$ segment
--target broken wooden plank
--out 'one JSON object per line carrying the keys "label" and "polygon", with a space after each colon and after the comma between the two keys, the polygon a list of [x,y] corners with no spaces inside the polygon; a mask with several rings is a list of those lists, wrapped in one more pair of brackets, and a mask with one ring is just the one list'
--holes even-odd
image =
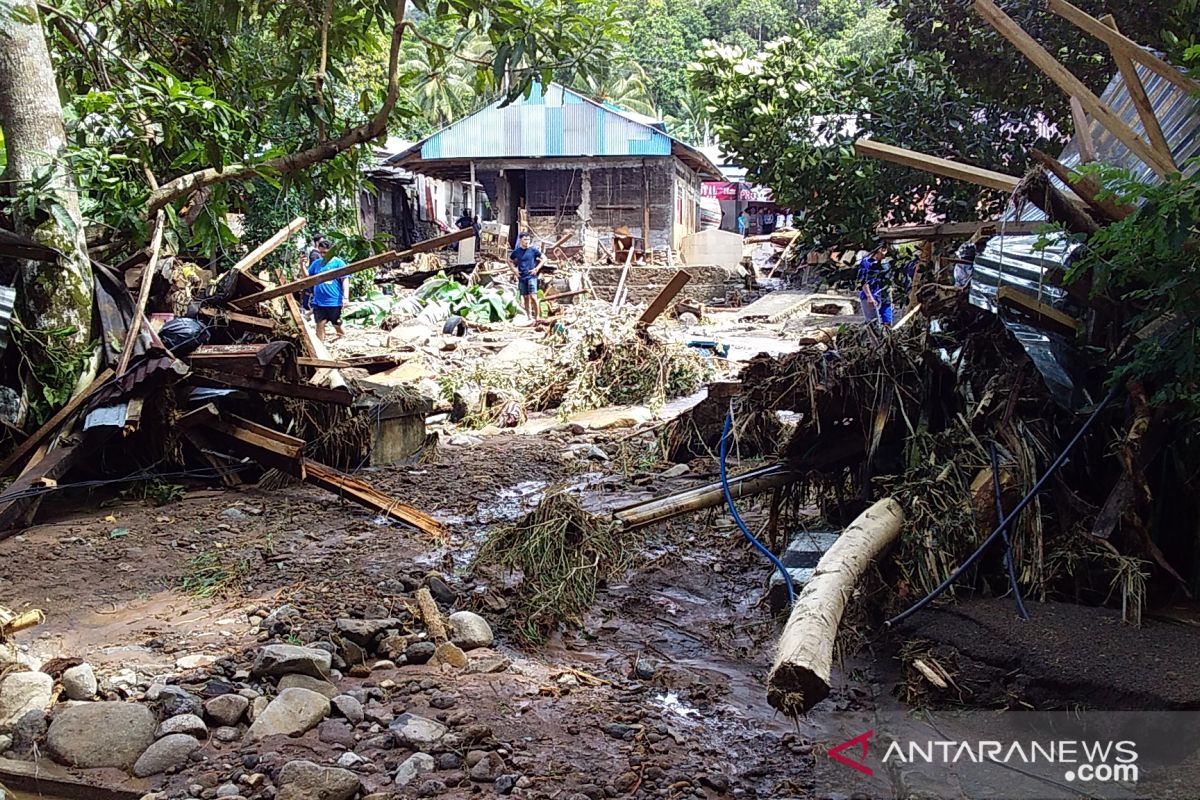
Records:
{"label": "broken wooden plank", "polygon": [[[975,10],[1070,97],[1076,97],[1087,112],[1160,176],[1165,176],[1176,171],[1173,165],[1142,139],[1114,112],[1095,94],[1026,32],[1017,23],[990,0],[975,0],[974,5]],[[1097,21],[1098,25],[1105,31],[1111,33],[1107,27]]]}
{"label": "broken wooden plank", "polygon": [[206,419],[201,425],[205,435],[215,437],[236,453],[252,459],[264,466],[277,469],[302,480],[306,477],[305,464],[302,455],[303,442],[299,445],[282,442],[274,437],[261,435],[256,431],[219,419]]}
{"label": "broken wooden plank", "polygon": [[331,359],[314,358],[305,356],[297,357],[297,362],[298,366],[318,369],[343,369],[352,368],[354,365],[347,361],[343,361]]}
{"label": "broken wooden plank", "polygon": [[261,302],[299,292],[323,283],[346,277],[355,273],[414,256],[419,253],[433,251],[474,235],[473,228],[466,228],[415,244],[407,250],[386,252],[334,269],[288,282],[279,286],[242,297],[233,301],[233,305],[243,310],[248,309]]}
{"label": "broken wooden plank", "polygon": [[1080,163],[1089,163],[1097,160],[1097,152],[1091,132],[1090,122],[1082,105],[1076,97],[1072,96],[1069,101],[1075,130],[1075,138],[1080,154]]}
{"label": "broken wooden plank", "polygon": [[[294,294],[289,293],[284,296],[285,307],[299,334],[301,348],[305,355],[316,359],[318,350],[313,333],[307,326],[303,318],[302,312]],[[287,282],[282,271],[278,269],[274,272],[281,286]]]}
{"label": "broken wooden plank", "polygon": [[1120,221],[1136,211],[1137,207],[1101,197],[1102,189],[1093,179],[1072,170],[1057,160],[1036,148],[1030,148],[1031,155],[1065,184],[1093,210],[1112,221]]}
{"label": "broken wooden plank", "polygon": [[[1177,171],[1178,167],[1147,93],[1132,59],[1121,48],[1110,48],[1110,52],[1123,79],[1130,97],[1150,143]],[[1108,13],[1100,21],[1114,31],[1119,32],[1114,17]]]}
{"label": "broken wooden plank", "polygon": [[1075,336],[1082,327],[1082,323],[1069,315],[1011,286],[1000,286],[997,292],[997,304],[1016,309],[1033,318],[1037,326],[1052,330],[1070,336]]}
{"label": "broken wooden plank", "polygon": [[230,310],[207,308],[202,308],[199,313],[218,323],[223,321],[227,323],[268,335],[273,333],[275,329],[275,322],[270,319]]}
{"label": "broken wooden plank", "polygon": [[[242,480],[237,470],[232,468],[218,457],[216,448],[204,434],[202,430],[190,426],[183,429],[183,438],[195,448],[202,458],[208,462],[224,485],[231,488],[242,485]],[[215,405],[212,412],[216,414]]]}
{"label": "broken wooden plank", "polygon": [[185,429],[202,424],[208,420],[219,419],[219,411],[214,403],[208,403],[187,412],[178,418],[174,424],[176,428]]}
{"label": "broken wooden plank", "polygon": [[302,451],[307,443],[302,439],[276,430],[267,426],[236,415],[229,415],[232,422],[242,428],[265,438],[272,439],[280,443]]}
{"label": "broken wooden plank", "polygon": [[898,538],[904,521],[904,511],[894,499],[886,498],[876,502],[851,523],[819,561],[810,580],[797,597],[780,640],[776,658],[768,677],[768,703],[788,715],[797,716],[805,713],[830,694],[834,650],[842,617],[849,599],[856,592],[863,576]]}
{"label": "broken wooden plank", "polygon": [[307,475],[306,480],[335,494],[345,497],[366,507],[410,525],[434,537],[443,538],[448,532],[442,523],[417,509],[378,491],[364,482],[311,459],[305,459]]}
{"label": "broken wooden plank", "polygon": [[1184,74],[1171,64],[1109,26],[1065,0],[1048,0],[1046,9],[1065,19],[1106,44],[1114,55],[1118,52],[1142,64],[1191,95],[1200,94],[1200,83]]}
{"label": "broken wooden plank", "polygon": [[97,391],[107,385],[114,376],[113,370],[106,369],[82,391],[72,398],[36,431],[22,442],[0,465],[0,477],[5,475],[37,448],[66,420],[71,416]]}
{"label": "broken wooden plank", "polygon": [[156,212],[151,242],[149,261],[143,271],[137,299],[131,319],[127,321],[128,327],[115,374],[119,377],[124,375],[132,357],[134,348],[140,334],[151,287],[160,256],[165,220],[162,210]]}
{"label": "broken wooden plank", "polygon": [[647,326],[651,324],[665,311],[669,304],[692,278],[691,274],[683,270],[679,270],[675,273],[666,286],[658,293],[638,320],[637,324],[641,326]]}
{"label": "broken wooden plank", "polygon": [[623,295],[628,274],[632,261],[634,253],[634,249],[630,247],[627,252],[626,259],[615,290],[612,308],[615,312],[619,308],[623,302]]}
{"label": "broken wooden plank", "polygon": [[0,494],[0,539],[13,529],[28,524],[37,510],[44,495],[44,479],[59,480],[82,458],[116,434],[117,427],[102,427],[82,434],[48,452],[45,457],[32,464]]}
{"label": "broken wooden plank", "polygon": [[1020,182],[1020,178],[967,164],[929,155],[915,151],[867,139],[860,139],[855,142],[855,150],[858,155],[890,162],[997,190],[1012,193]]}
{"label": "broken wooden plank", "polygon": [[329,403],[349,407],[353,402],[353,397],[348,391],[314,386],[307,384],[295,384],[261,378],[239,375],[209,370],[205,370],[199,377],[231,387],[280,396],[297,398],[317,402]]}
{"label": "broken wooden plank", "polygon": [[234,265],[233,270],[244,273],[260,262],[268,255],[301,230],[306,224],[306,219],[302,216],[294,219]]}

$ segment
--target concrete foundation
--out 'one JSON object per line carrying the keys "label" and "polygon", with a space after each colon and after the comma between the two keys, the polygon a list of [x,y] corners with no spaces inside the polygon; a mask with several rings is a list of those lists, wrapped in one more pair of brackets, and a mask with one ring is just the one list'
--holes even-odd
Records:
{"label": "concrete foundation", "polygon": [[414,455],[423,447],[426,441],[425,419],[433,409],[429,400],[413,391],[412,395],[397,396],[393,387],[363,382],[362,387],[371,389],[356,400],[354,408],[363,410],[370,418],[373,436],[369,464],[373,466],[387,466],[402,462]]}

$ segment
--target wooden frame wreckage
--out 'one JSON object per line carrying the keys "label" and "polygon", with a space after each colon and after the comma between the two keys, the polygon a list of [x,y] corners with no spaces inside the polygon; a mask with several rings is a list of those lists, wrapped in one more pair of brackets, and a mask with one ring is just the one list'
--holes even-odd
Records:
{"label": "wooden frame wreckage", "polygon": [[[313,457],[314,445],[288,432],[288,414],[265,411],[266,398],[306,405],[305,409],[348,410],[373,399],[340,374],[345,368],[375,372],[396,366],[398,360],[388,356],[335,361],[302,317],[296,295],[317,283],[414,258],[417,254],[436,251],[474,234],[469,228],[357,261],[335,271],[289,280],[277,272],[278,284],[271,287],[252,275],[250,270],[306,224],[302,218],[294,220],[236,264],[226,278],[230,290],[201,302],[195,314],[231,343],[190,347],[176,355],[164,345],[149,322],[147,310],[153,284],[171,276],[174,260],[161,254],[162,217],[159,213],[149,248],[112,269],[94,263],[97,316],[101,325],[102,354],[91,379],[66,404],[0,462],[0,476],[17,475],[0,496],[0,537],[30,522],[45,494],[58,489],[57,480],[101,450],[119,459],[122,448],[104,448],[115,439],[136,436],[140,428],[152,428],[147,438],[172,440],[191,449],[190,461],[206,464],[227,486],[241,483],[240,472],[250,463],[318,486],[380,514],[440,538],[445,526],[424,513]],[[140,287],[135,297],[127,288],[126,273],[141,267]],[[162,453],[160,461],[182,462],[183,455]],[[34,252],[25,242],[15,242],[27,253]],[[148,481],[156,474],[143,470]]]}

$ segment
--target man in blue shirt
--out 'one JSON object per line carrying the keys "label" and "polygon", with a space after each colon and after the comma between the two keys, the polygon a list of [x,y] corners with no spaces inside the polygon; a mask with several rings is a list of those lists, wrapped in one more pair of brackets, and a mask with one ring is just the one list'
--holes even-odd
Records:
{"label": "man in blue shirt", "polygon": [[519,289],[525,313],[532,319],[539,319],[539,308],[537,275],[540,271],[543,259],[543,255],[539,249],[532,245],[532,235],[525,231],[519,238],[518,246],[511,252],[510,261],[518,277]]}
{"label": "man in blue shirt", "polygon": [[[312,308],[315,321],[317,338],[324,343],[327,324],[332,323],[339,338],[345,334],[341,321],[342,309],[348,297],[348,277],[341,277],[313,286]],[[318,239],[316,245],[320,258],[311,264],[307,275],[312,276],[346,266],[345,262],[339,257],[328,258],[327,254],[331,246],[330,241],[323,237]]]}
{"label": "man in blue shirt", "polygon": [[872,252],[863,258],[859,265],[858,280],[860,291],[860,304],[864,318],[867,323],[878,322],[885,327],[890,327],[893,319],[893,311],[889,289],[885,286],[886,276],[885,257],[887,253],[887,245],[881,242],[877,242]]}

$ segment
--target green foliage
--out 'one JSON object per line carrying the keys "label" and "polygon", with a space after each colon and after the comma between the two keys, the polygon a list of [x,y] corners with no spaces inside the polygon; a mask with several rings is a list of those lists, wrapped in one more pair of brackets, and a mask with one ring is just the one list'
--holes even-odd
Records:
{"label": "green foliage", "polygon": [[243,558],[237,558],[215,547],[194,557],[187,562],[187,571],[179,580],[179,588],[185,593],[196,597],[209,598],[225,594],[232,589],[234,585],[250,573],[250,562]]}
{"label": "green foliage", "polygon": [[14,344],[19,352],[23,365],[33,377],[31,385],[38,388],[29,396],[31,422],[40,425],[69,400],[75,388],[77,378],[83,371],[90,360],[95,344],[90,342],[81,346],[74,343],[75,329],[31,330],[14,317],[10,328]]}
{"label": "green foliage", "polygon": [[523,311],[514,291],[491,286],[471,285],[467,287],[442,273],[424,282],[415,295],[424,302],[437,301],[448,305],[451,313],[472,322],[483,323],[507,321]]}
{"label": "green foliage", "polygon": [[186,496],[186,488],[181,485],[168,482],[158,479],[136,483],[122,494],[127,497],[138,499],[157,507],[177,502]]}
{"label": "green foliage", "polygon": [[1133,311],[1125,324],[1130,334],[1166,317],[1175,319],[1177,331],[1149,337],[1135,345],[1131,359],[1114,373],[1113,381],[1138,378],[1152,391],[1152,403],[1170,405],[1189,417],[1200,416],[1200,334],[1195,325],[1196,306],[1200,298],[1200,249],[1195,245],[1200,234],[1200,181],[1194,176],[1186,178],[1176,174],[1160,182],[1148,183],[1124,169],[1092,163],[1082,170],[1105,186],[1108,194],[1123,202],[1142,201],[1137,212],[1092,234],[1081,256],[1074,260],[1066,278],[1071,281],[1089,277],[1095,293],[1108,295]]}

